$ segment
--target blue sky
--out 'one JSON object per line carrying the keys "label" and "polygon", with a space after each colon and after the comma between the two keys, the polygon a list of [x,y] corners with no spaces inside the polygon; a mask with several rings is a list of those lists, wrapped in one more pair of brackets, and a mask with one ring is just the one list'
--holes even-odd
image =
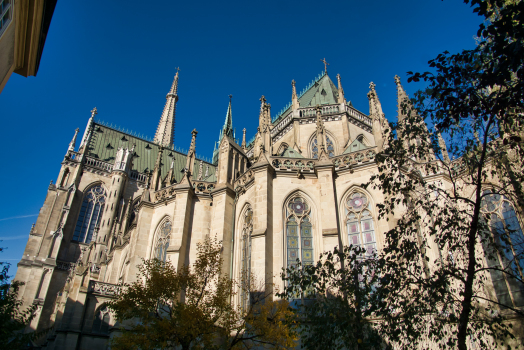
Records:
{"label": "blue sky", "polygon": [[334,83],[338,72],[341,76],[346,98],[359,110],[369,113],[367,95],[370,80],[374,82],[386,116],[390,120],[396,119],[396,91],[393,78],[396,73],[400,76],[408,93],[413,94],[421,85],[406,84],[406,71],[428,71],[427,61],[445,50],[452,52],[475,47],[474,36],[481,20],[460,0],[334,1],[231,1],[223,2],[201,1],[115,1],[59,1],[51,24],[37,77],[26,78],[13,74],[0,96],[0,150],[3,163],[0,179],[4,186],[4,199],[0,205],[0,247],[8,247],[0,256],[0,260],[12,263],[10,274],[14,275],[31,227],[43,202],[50,179],[56,181],[61,162],[76,128],[84,129],[92,108],[96,106],[102,120],[153,138],[176,68],[180,67],[179,95],[174,145],[188,149],[193,128],[198,129],[197,154],[210,158],[226,114],[229,94],[233,95],[233,123],[239,138],[246,127],[248,140],[255,134],[258,123],[259,99],[263,93],[271,104],[273,115],[291,100],[291,80],[295,79],[299,92],[323,70],[322,57],[329,62],[328,72]]}

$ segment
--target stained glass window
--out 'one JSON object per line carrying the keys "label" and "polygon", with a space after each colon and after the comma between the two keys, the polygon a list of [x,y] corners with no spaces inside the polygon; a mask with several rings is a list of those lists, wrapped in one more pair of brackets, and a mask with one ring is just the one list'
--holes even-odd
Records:
{"label": "stained glass window", "polygon": [[100,185],[92,187],[88,190],[84,198],[73,236],[73,240],[76,241],[86,243],[90,243],[94,232],[95,228],[99,227],[105,204],[106,194],[104,188]]}
{"label": "stained glass window", "polygon": [[159,227],[158,237],[155,249],[155,258],[164,262],[166,261],[167,251],[169,244],[170,236],[172,225],[170,221],[166,221],[160,225],[160,229]]}
{"label": "stained glass window", "polygon": [[[516,307],[520,307],[524,306],[524,289],[522,285],[514,276],[521,280],[523,279],[524,263],[524,237],[523,232],[515,211],[511,203],[502,195],[486,192],[482,202],[482,210],[485,216],[488,220],[488,226],[491,231],[486,234],[491,235],[490,239],[484,240],[483,247],[486,253],[486,261],[488,266],[499,270],[490,270],[490,272],[495,292],[500,304]],[[504,274],[500,270],[508,271]],[[491,240],[496,243],[491,245]]]}
{"label": "stained glass window", "polygon": [[242,229],[242,282],[243,284],[241,296],[242,308],[245,309],[248,307],[249,303],[250,280],[251,270],[251,236],[253,229],[253,212],[249,206],[245,212]]}
{"label": "stained glass window", "polygon": [[310,215],[311,209],[305,200],[300,197],[294,197],[289,203],[286,209],[286,235],[287,257],[287,266],[292,267],[296,266],[297,258],[301,261],[303,265],[310,265],[314,263],[314,252],[312,228]]}
{"label": "stained glass window", "polygon": [[[329,158],[335,156],[335,150],[334,145],[331,139],[326,135],[326,150],[328,154]],[[315,138],[312,143],[312,158],[317,159],[318,159],[319,153],[317,139]]]}
{"label": "stained glass window", "polygon": [[373,218],[371,214],[369,201],[366,196],[358,192],[356,192],[350,196],[346,202],[346,220],[348,239],[350,245],[360,246],[365,249],[367,256],[371,256],[377,250]]}

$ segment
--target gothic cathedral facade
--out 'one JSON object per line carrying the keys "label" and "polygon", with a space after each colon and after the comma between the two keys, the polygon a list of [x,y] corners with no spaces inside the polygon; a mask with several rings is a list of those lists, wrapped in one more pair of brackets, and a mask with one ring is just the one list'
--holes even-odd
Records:
{"label": "gothic cathedral facade", "polygon": [[[369,114],[359,111],[346,101],[339,74],[335,85],[325,70],[299,94],[293,80],[291,103],[272,119],[270,104],[261,96],[258,131],[252,142],[246,142],[245,131],[241,142],[234,137],[230,99],[225,122],[210,162],[196,158],[197,130],[192,131],[189,151],[185,154],[174,149],[173,140],[179,73],[175,75],[154,139],[148,140],[116,129],[96,120],[94,108],[77,150],[77,129],[62,162],[56,184],[51,183],[36,223],[32,228],[15,279],[25,282],[19,293],[27,305],[37,303],[39,310],[31,325],[32,329],[54,328],[41,347],[47,349],[106,349],[116,321],[104,304],[119,292],[122,284],[134,281],[142,259],[157,258],[170,261],[176,266],[191,264],[195,260],[197,244],[207,235],[218,237],[223,243],[224,270],[236,279],[246,269],[267,283],[283,287],[279,274],[282,269],[296,262],[297,258],[306,263],[315,261],[321,253],[340,245],[359,244],[370,253],[384,246],[384,234],[395,224],[395,220],[379,219],[376,204],[384,200],[381,191],[361,188],[378,170],[373,157],[383,148],[383,131],[387,124],[373,82],[368,93]],[[408,97],[396,78],[399,102]]]}

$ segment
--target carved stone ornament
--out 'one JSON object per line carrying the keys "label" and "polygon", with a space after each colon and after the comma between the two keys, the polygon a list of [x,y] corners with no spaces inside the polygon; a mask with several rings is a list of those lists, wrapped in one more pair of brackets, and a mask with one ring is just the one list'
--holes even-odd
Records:
{"label": "carved stone ornament", "polygon": [[107,283],[91,280],[89,283],[88,292],[92,292],[104,295],[111,296],[115,296],[119,294],[121,290],[121,286],[113,284]]}

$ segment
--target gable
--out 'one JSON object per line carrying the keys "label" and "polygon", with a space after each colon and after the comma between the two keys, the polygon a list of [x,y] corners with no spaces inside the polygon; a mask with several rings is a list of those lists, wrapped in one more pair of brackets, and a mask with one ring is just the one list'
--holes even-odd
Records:
{"label": "gable", "polygon": [[370,148],[365,145],[359,140],[361,138],[357,138],[349,145],[343,153],[344,154],[346,154]]}

